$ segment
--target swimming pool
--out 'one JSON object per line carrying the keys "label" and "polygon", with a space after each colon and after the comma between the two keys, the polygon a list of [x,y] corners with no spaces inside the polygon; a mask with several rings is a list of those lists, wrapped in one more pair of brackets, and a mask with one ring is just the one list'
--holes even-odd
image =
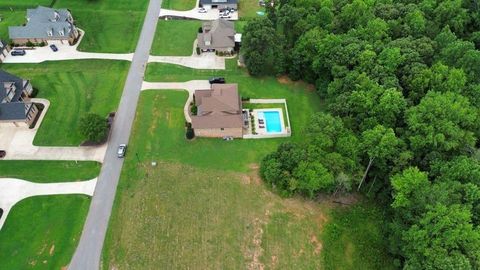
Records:
{"label": "swimming pool", "polygon": [[265,119],[266,129],[267,133],[281,132],[282,130],[282,125],[279,111],[264,111],[259,113],[259,119],[261,119],[261,118]]}

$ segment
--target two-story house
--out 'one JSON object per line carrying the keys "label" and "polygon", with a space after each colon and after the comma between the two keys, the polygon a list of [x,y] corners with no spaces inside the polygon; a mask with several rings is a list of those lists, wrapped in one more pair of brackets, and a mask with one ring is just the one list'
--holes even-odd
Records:
{"label": "two-story house", "polygon": [[27,42],[38,43],[51,41],[55,40],[72,44],[79,38],[79,30],[75,27],[73,18],[69,10],[65,9],[56,9],[40,6],[35,9],[27,9],[27,23],[23,26],[13,26],[9,27],[9,36],[13,43],[21,45],[25,45]]}
{"label": "two-story house", "polygon": [[35,104],[30,101],[30,96],[33,92],[33,88],[29,80],[26,80],[13,75],[2,70],[0,70],[0,126],[25,126],[30,127],[33,123],[39,111]]}

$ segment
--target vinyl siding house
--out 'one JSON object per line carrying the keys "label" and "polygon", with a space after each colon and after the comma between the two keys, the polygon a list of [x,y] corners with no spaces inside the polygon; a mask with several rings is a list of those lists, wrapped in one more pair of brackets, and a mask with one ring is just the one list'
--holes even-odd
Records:
{"label": "vinyl siding house", "polygon": [[235,50],[235,34],[234,26],[233,22],[228,21],[223,19],[216,19],[218,20],[204,22],[202,26],[202,33],[197,33],[197,46],[201,52],[212,52],[216,51],[220,52],[231,53]]}
{"label": "vinyl siding house", "polygon": [[237,10],[238,8],[238,0],[200,0],[199,5],[200,7],[204,7],[206,9],[212,9],[216,8],[218,9],[233,8]]}
{"label": "vinyl siding house", "polygon": [[197,115],[191,116],[193,128],[197,137],[227,137],[242,138],[243,134],[243,119],[241,98],[239,96],[237,84],[212,84],[211,89],[203,90],[196,90],[194,94],[194,101],[197,108]]}
{"label": "vinyl siding house", "polygon": [[6,41],[0,40],[0,63],[2,63],[5,58],[8,54],[10,50],[10,46],[5,42]]}
{"label": "vinyl siding house", "polygon": [[13,26],[9,27],[9,36],[13,43],[21,45],[25,45],[28,42],[37,43],[53,41],[69,42],[67,43],[72,44],[79,38],[79,30],[75,27],[73,18],[70,12],[66,9],[54,9],[40,6],[35,9],[27,9],[27,23],[23,26]]}
{"label": "vinyl siding house", "polygon": [[35,104],[31,103],[29,98],[33,91],[33,88],[30,82],[1,70],[0,71],[0,127],[5,126],[24,126],[28,127],[32,125],[39,111]]}

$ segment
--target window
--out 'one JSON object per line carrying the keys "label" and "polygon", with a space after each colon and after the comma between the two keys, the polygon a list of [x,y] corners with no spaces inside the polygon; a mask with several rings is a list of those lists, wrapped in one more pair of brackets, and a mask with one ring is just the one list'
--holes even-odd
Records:
{"label": "window", "polygon": [[224,128],[221,128],[222,131],[224,131]]}

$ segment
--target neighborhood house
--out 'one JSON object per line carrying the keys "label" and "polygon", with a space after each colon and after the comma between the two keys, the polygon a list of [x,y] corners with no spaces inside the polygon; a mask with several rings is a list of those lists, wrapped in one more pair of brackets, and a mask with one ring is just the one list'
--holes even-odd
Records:
{"label": "neighborhood house", "polygon": [[238,91],[237,84],[212,84],[211,89],[203,90],[196,90],[194,94],[194,104],[197,108],[197,112],[196,115],[191,116],[192,122],[192,126],[195,131],[195,135],[201,137],[229,137],[242,138],[244,125],[244,115],[242,111],[242,103]]}
{"label": "neighborhood house", "polygon": [[40,6],[35,9],[27,9],[27,23],[23,26],[15,26],[9,27],[9,36],[13,43],[23,45],[29,42],[38,43],[51,41],[55,40],[72,44],[76,41],[79,36],[79,30],[75,27],[72,15],[67,9],[54,9]]}
{"label": "neighborhood house", "polygon": [[0,70],[0,126],[10,125],[12,124],[16,126],[31,126],[39,112],[37,106],[28,100],[33,91],[33,88],[30,81],[17,77],[2,70]]}
{"label": "neighborhood house", "polygon": [[200,0],[200,4],[199,2],[200,7],[202,7],[206,9],[214,9],[212,8],[223,9],[232,8],[236,10],[238,9],[238,0]]}
{"label": "neighborhood house", "polygon": [[202,26],[202,32],[197,34],[197,47],[203,52],[213,52],[215,51],[227,53],[233,53],[235,46],[235,33],[234,26],[233,22],[228,21],[223,19],[216,19],[218,20],[204,22]]}
{"label": "neighborhood house", "polygon": [[5,58],[8,54],[10,50],[10,46],[5,42],[6,41],[0,40],[0,63],[2,63]]}

